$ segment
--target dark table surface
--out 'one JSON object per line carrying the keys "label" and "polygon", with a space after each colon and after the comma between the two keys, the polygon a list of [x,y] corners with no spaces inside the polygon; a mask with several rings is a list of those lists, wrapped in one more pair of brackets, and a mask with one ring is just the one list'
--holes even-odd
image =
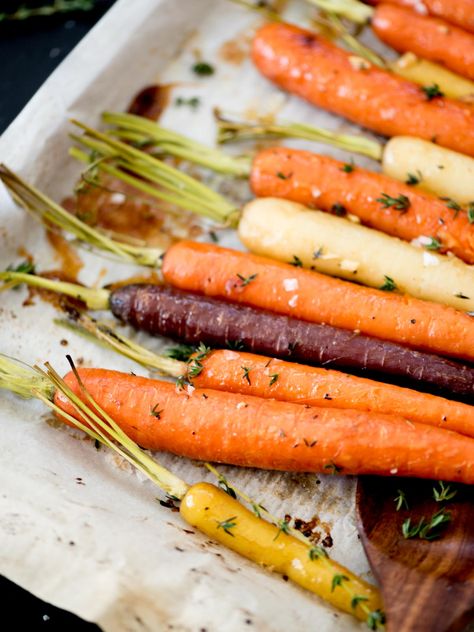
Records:
{"label": "dark table surface", "polygon": [[[89,11],[79,11],[46,17],[38,17],[15,21],[0,21],[0,57],[2,66],[0,72],[0,134],[7,127],[49,75],[79,41],[107,10],[115,0],[95,0],[93,9]],[[4,622],[10,620],[10,612],[14,617],[15,627],[33,632],[40,630],[55,632],[88,632],[99,631],[98,627],[38,599],[5,578],[0,577],[0,593],[2,597],[3,611],[2,615]],[[0,11],[13,12],[21,5],[36,7],[52,3],[47,0],[40,2],[1,2]],[[0,156],[0,160],[7,160],[6,156]]]}

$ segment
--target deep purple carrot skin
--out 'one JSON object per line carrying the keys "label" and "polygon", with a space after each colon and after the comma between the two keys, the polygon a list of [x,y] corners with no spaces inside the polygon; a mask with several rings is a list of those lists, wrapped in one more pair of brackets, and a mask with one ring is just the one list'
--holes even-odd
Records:
{"label": "deep purple carrot skin", "polygon": [[110,308],[115,316],[137,328],[154,335],[161,335],[193,344],[201,342],[212,347],[221,348],[230,346],[273,357],[288,359],[312,365],[349,368],[393,375],[440,388],[457,395],[474,396],[474,368],[431,354],[416,351],[398,344],[385,341],[330,326],[311,323],[245,306],[227,303],[223,301],[158,285],[135,284],[121,287],[113,291],[110,300]]}

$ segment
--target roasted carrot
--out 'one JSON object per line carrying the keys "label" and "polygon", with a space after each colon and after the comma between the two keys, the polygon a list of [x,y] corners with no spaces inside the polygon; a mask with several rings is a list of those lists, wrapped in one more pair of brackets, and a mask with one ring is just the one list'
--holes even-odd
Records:
{"label": "roasted carrot", "polygon": [[[292,471],[410,476],[474,483],[474,440],[449,431],[406,420],[402,417],[349,410],[325,409],[206,389],[178,389],[170,383],[102,369],[81,369],[80,375],[87,390],[94,399],[137,444],[149,449],[167,451],[194,459],[216,461],[240,466]],[[55,397],[55,404],[75,417],[75,408],[60,394]],[[74,374],[68,374],[64,380],[78,396],[83,396]]]}
{"label": "roasted carrot", "polygon": [[387,3],[410,8],[422,15],[428,14],[439,17],[468,31],[474,32],[474,5],[473,0],[368,0],[368,3],[377,5],[378,4]]}
{"label": "roasted carrot", "polygon": [[362,68],[353,61],[353,56],[310,31],[284,23],[273,23],[260,27],[254,39],[252,56],[255,64],[262,74],[282,88],[308,100],[315,105],[336,113],[386,136],[411,135],[430,140],[436,139],[436,143],[469,155],[474,156],[474,106],[442,97],[432,98],[421,88],[390,73],[373,66]]}
{"label": "roasted carrot", "polygon": [[[474,407],[428,394],[328,369],[312,367],[240,351],[219,350],[211,352],[201,360],[202,369],[196,377],[192,378],[193,385],[199,388],[209,388],[326,408],[349,409],[378,413],[399,415],[416,422],[437,426],[474,437]],[[246,367],[248,371],[244,372],[242,367]]]}
{"label": "roasted carrot", "polygon": [[445,355],[474,360],[474,319],[468,315],[446,306],[360,286],[266,258],[206,244],[183,241],[172,246],[165,255],[163,261],[163,274],[167,282],[179,288],[254,306],[313,322],[324,323]]}
{"label": "roasted carrot", "polygon": [[400,52],[410,51],[417,55],[442,64],[448,68],[470,79],[474,79],[474,34],[452,25],[439,18],[419,15],[406,8],[388,4],[380,4],[376,9],[372,17],[371,24],[374,31],[382,41]]}
{"label": "roasted carrot", "polygon": [[445,252],[449,250],[468,263],[474,264],[474,225],[470,222],[467,212],[451,199],[442,200],[433,195],[423,192],[384,175],[353,166],[346,171],[344,163],[329,157],[302,150],[297,150],[284,147],[274,147],[257,152],[253,162],[251,174],[252,191],[259,197],[282,197],[311,207],[343,214],[347,212],[358,216],[363,224],[409,241],[422,236],[436,236],[441,244],[440,251]]}

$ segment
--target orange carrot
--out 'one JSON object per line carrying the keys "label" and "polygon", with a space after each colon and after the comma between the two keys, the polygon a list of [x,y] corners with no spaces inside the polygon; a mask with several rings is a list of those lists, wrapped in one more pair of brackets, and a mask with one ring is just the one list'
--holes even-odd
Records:
{"label": "orange carrot", "polygon": [[368,3],[375,4],[387,3],[408,7],[422,15],[428,14],[439,17],[468,31],[474,32],[474,5],[473,0],[368,0]]}
{"label": "orange carrot", "polygon": [[[450,431],[408,421],[401,417],[356,411],[305,407],[301,405],[218,391],[197,389],[191,392],[179,391],[173,384],[117,372],[98,369],[81,369],[80,374],[86,388],[94,399],[137,444],[152,450],[164,450],[195,459],[215,461],[241,466],[290,471],[411,476],[474,483],[474,440]],[[75,410],[63,396],[57,394],[54,402],[73,415]],[[82,394],[74,375],[69,374],[65,380],[77,395]]]}
{"label": "orange carrot", "polygon": [[474,318],[453,308],[409,297],[365,287],[270,259],[208,244],[183,241],[170,246],[163,260],[163,273],[165,280],[175,287],[265,309],[311,322],[324,323],[404,344],[419,349],[474,361]]}
{"label": "orange carrot", "polygon": [[[360,168],[354,168],[349,172],[345,172],[343,163],[332,158],[301,150],[296,150],[284,147],[274,147],[258,152],[254,159],[251,172],[251,187],[256,196],[285,198],[321,210],[342,212],[346,211],[359,217],[364,224],[409,241],[421,236],[434,237],[440,242],[442,252],[451,251],[467,263],[474,264],[474,224],[470,223],[467,213],[451,200],[443,200],[383,175]],[[390,205],[389,197],[398,200],[398,205],[394,202]]]}
{"label": "orange carrot", "polygon": [[474,437],[474,407],[432,395],[324,368],[317,368],[239,351],[217,350],[209,353],[202,361],[202,371],[192,381],[196,387],[213,389],[327,408],[348,409],[377,413],[398,415],[419,423],[436,426]]}
{"label": "orange carrot", "polygon": [[272,23],[264,26],[258,30],[253,43],[253,61],[262,74],[284,89],[306,99],[315,105],[336,113],[386,136],[409,135],[431,140],[435,138],[437,143],[463,153],[474,156],[474,106],[442,97],[430,99],[420,86],[373,66],[367,68],[359,63],[352,55],[312,32],[285,23]]}
{"label": "orange carrot", "polygon": [[398,51],[405,52],[411,52],[419,56],[444,65],[453,71],[470,79],[474,79],[474,34],[450,24],[439,18],[419,15],[406,8],[388,4],[382,4],[375,9],[371,22],[373,30],[382,41]]}

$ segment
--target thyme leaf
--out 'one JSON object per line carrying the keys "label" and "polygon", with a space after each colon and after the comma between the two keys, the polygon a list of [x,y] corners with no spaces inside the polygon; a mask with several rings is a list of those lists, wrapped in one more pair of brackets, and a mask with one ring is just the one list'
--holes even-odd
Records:
{"label": "thyme leaf", "polygon": [[345,173],[350,173],[354,171],[355,167],[354,162],[353,163],[352,159],[350,163],[346,163],[339,169]]}
{"label": "thyme leaf", "polygon": [[247,380],[248,384],[251,385],[251,382],[249,374],[251,369],[251,367],[246,367],[242,366],[241,368],[243,371],[243,379],[246,380]]}
{"label": "thyme leaf", "polygon": [[366,624],[369,629],[373,631],[384,625],[386,621],[386,617],[384,612],[379,609],[370,612],[367,618]]}
{"label": "thyme leaf", "polygon": [[273,373],[275,374],[270,374],[269,378],[270,377],[271,378],[269,384],[269,386],[271,386],[276,383],[279,377],[279,374],[277,373]]}
{"label": "thyme leaf", "polygon": [[315,560],[323,558],[328,558],[328,555],[325,549],[320,546],[314,545],[316,546],[311,547],[311,548],[308,553],[310,560],[314,561]]}
{"label": "thyme leaf", "polygon": [[444,97],[444,94],[437,83],[433,83],[433,84],[425,86],[421,86],[421,90],[423,91],[428,101],[430,101],[436,98]]}
{"label": "thyme leaf", "polygon": [[467,217],[470,224],[473,224],[474,222],[474,202],[470,202],[468,206],[467,213]]}
{"label": "thyme leaf", "polygon": [[293,255],[293,259],[290,263],[290,265],[292,265],[296,267],[303,267],[303,263],[301,259],[296,255]]}
{"label": "thyme leaf", "polygon": [[158,410],[159,404],[160,403],[156,403],[151,410],[150,414],[154,417],[158,419],[161,419],[161,415],[164,411],[164,409]]}
{"label": "thyme leaf", "polygon": [[368,601],[368,598],[364,596],[360,595],[354,595],[351,600],[351,608],[354,609],[358,606],[359,603],[366,601]]}
{"label": "thyme leaf", "polygon": [[329,474],[334,475],[339,473],[342,471],[342,467],[337,466],[332,460],[331,462],[325,465],[323,469],[328,471]]}
{"label": "thyme leaf", "polygon": [[394,499],[396,503],[396,510],[399,511],[403,507],[406,509],[410,508],[409,507],[406,497],[406,495],[404,491],[400,489],[396,489],[398,494]]}
{"label": "thyme leaf", "polygon": [[237,516],[232,516],[220,522],[216,521],[218,525],[217,529],[221,528],[225,531],[224,532],[233,537],[234,537],[234,535],[231,531],[231,529],[235,528],[236,524],[238,524],[234,521],[237,519]]}
{"label": "thyme leaf", "polygon": [[409,518],[402,524],[402,533],[404,538],[408,539],[416,537],[430,541],[438,538],[441,534],[441,530],[451,521],[452,517],[450,513],[442,509],[432,515],[428,522],[423,515],[417,525],[411,525],[411,518]]}
{"label": "thyme leaf", "polygon": [[246,277],[239,273],[237,273],[237,276],[241,282],[241,284],[240,282],[241,287],[245,287],[248,285],[257,278],[258,274],[259,273],[255,273],[250,275]]}
{"label": "thyme leaf", "polygon": [[165,353],[166,356],[180,361],[188,361],[191,355],[196,351],[196,347],[192,345],[180,344],[166,350]]}
{"label": "thyme leaf", "polygon": [[188,106],[195,110],[196,109],[198,108],[201,102],[200,98],[195,96],[193,97],[187,98],[179,96],[175,99],[174,103],[176,107],[184,106]]}
{"label": "thyme leaf", "polygon": [[381,203],[383,208],[392,208],[403,213],[407,212],[410,207],[410,199],[406,196],[403,193],[396,197],[393,197],[385,193],[382,193],[380,198],[377,198],[376,201]]}
{"label": "thyme leaf", "polygon": [[386,275],[384,275],[384,282],[382,286],[380,286],[380,290],[391,292],[397,290],[398,288],[396,284],[392,278]]}
{"label": "thyme leaf", "polygon": [[196,75],[201,76],[210,76],[214,74],[215,70],[213,66],[207,62],[202,61],[196,63],[192,66],[192,70]]}
{"label": "thyme leaf", "polygon": [[436,502],[445,502],[453,499],[456,495],[458,490],[456,489],[452,489],[451,485],[447,485],[442,481],[438,482],[440,489],[438,490],[435,486],[433,489],[433,496]]}
{"label": "thyme leaf", "polygon": [[343,581],[348,581],[349,579],[348,577],[342,574],[335,574],[332,579],[331,586],[331,592],[333,592],[337,586],[341,586]]}
{"label": "thyme leaf", "polygon": [[347,214],[347,210],[344,205],[338,202],[337,202],[331,206],[331,212],[337,216],[342,217],[346,215]]}
{"label": "thyme leaf", "polygon": [[422,180],[422,175],[421,173],[418,169],[415,174],[408,172],[407,175],[407,179],[405,180],[405,184],[412,186],[419,184]]}
{"label": "thyme leaf", "polygon": [[291,519],[286,517],[282,520],[279,520],[277,524],[278,528],[278,531],[274,539],[275,540],[278,538],[281,533],[289,534],[290,532],[290,525]]}

